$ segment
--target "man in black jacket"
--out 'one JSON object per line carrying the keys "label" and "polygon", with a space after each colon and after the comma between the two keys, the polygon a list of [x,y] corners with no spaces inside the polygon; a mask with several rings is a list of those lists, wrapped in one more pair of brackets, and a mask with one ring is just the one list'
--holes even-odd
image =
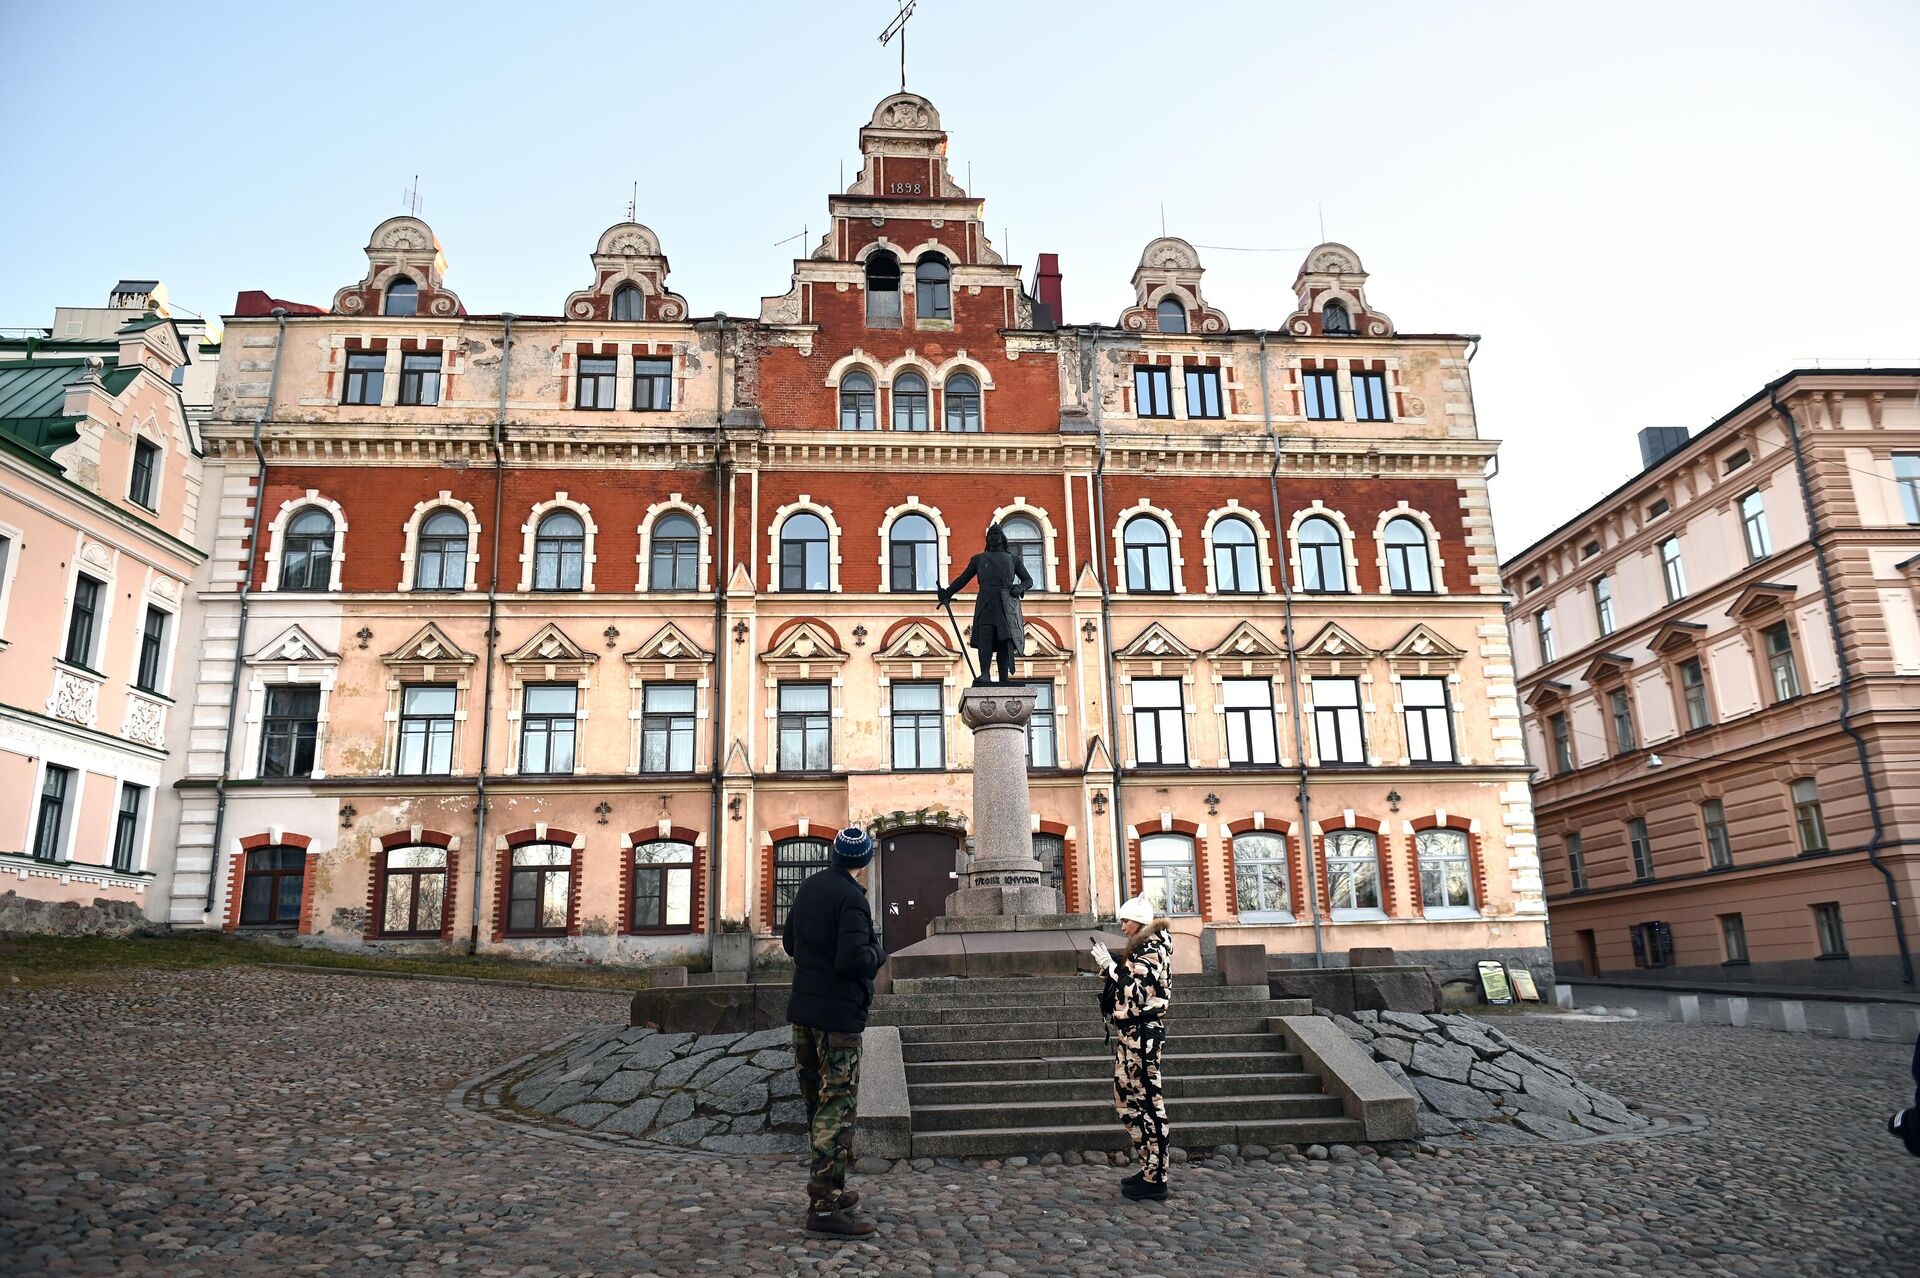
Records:
{"label": "man in black jacket", "polygon": [[848,827],[835,837],[831,867],[813,874],[801,884],[788,910],[782,944],[796,965],[788,1009],[800,1082],[808,1115],[812,1158],[806,1228],[809,1233],[856,1238],[875,1232],[875,1223],[852,1213],[859,1194],[844,1189],[853,1136],[861,1046],[876,974],[885,961],[885,950],[875,930],[861,879],[875,852],[872,838],[860,827]]}

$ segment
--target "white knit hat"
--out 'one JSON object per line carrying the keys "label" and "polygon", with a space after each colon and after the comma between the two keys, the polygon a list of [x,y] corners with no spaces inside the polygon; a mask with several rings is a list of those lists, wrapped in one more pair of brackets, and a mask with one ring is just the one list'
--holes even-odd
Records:
{"label": "white knit hat", "polygon": [[1155,917],[1154,907],[1147,897],[1141,895],[1129,899],[1118,908],[1118,919],[1122,921],[1133,921],[1145,926],[1151,925]]}

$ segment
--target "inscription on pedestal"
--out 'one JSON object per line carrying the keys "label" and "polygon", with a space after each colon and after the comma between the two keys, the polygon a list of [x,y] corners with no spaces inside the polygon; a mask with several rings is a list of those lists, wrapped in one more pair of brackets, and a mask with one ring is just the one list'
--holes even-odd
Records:
{"label": "inscription on pedestal", "polygon": [[969,876],[969,886],[1030,885],[1041,883],[1038,875],[1009,873],[1007,874],[978,874]]}

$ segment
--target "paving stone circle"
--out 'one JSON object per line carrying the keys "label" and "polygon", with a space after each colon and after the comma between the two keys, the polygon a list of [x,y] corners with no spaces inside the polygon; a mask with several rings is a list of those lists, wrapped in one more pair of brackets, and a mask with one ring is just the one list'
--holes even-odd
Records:
{"label": "paving stone circle", "polygon": [[1644,1132],[1661,1123],[1613,1096],[1578,1079],[1572,1065],[1510,1037],[1492,1025],[1464,1014],[1359,1011],[1331,1017],[1356,1043],[1370,1049],[1376,1061],[1420,1099],[1419,1132],[1426,1139],[1458,1137],[1496,1143],[1531,1140],[1561,1140]]}
{"label": "paving stone circle", "polygon": [[762,1031],[700,1036],[636,1027],[590,1031],[505,1084],[506,1104],[588,1130],[724,1154],[783,1154],[805,1149],[806,1123],[787,1026]]}

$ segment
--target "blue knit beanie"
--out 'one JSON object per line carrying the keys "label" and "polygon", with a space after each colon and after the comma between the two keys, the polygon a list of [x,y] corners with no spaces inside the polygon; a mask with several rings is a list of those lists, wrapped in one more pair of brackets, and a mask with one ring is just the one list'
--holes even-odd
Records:
{"label": "blue knit beanie", "polygon": [[849,869],[856,869],[866,866],[871,860],[875,851],[874,841],[862,827],[850,826],[839,832],[834,841],[833,850],[833,861],[836,866]]}

